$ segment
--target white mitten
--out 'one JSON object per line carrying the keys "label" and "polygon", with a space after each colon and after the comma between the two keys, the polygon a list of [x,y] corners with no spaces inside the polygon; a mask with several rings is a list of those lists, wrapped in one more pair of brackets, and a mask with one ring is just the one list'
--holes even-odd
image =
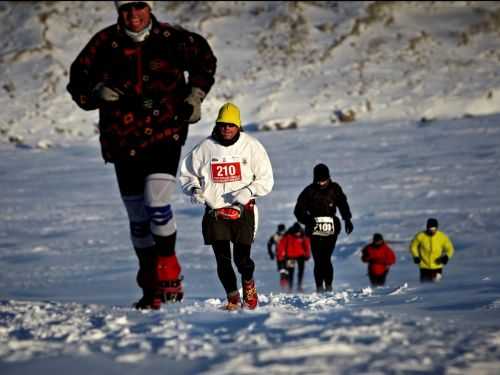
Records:
{"label": "white mitten", "polygon": [[191,202],[194,204],[201,204],[201,205],[205,204],[205,199],[201,190],[202,189],[197,188],[193,188],[192,192],[191,193]]}
{"label": "white mitten", "polygon": [[246,187],[242,189],[235,192],[233,192],[233,203],[238,203],[242,205],[246,205],[248,203],[252,196],[252,194],[249,188]]}

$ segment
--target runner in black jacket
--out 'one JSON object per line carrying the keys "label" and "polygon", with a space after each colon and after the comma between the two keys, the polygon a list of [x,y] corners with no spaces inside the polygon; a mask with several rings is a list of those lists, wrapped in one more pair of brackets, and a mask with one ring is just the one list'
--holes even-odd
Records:
{"label": "runner in black jacket", "polygon": [[314,167],[314,174],[313,183],[306,187],[299,196],[294,211],[295,215],[298,221],[305,225],[306,234],[311,237],[311,248],[314,261],[314,276],[318,292],[331,291],[334,273],[331,259],[341,227],[340,219],[336,216],[337,207],[344,222],[346,234],[350,234],[353,230],[352,217],[346,196],[339,184],[331,180],[328,167],[323,164],[319,164]]}

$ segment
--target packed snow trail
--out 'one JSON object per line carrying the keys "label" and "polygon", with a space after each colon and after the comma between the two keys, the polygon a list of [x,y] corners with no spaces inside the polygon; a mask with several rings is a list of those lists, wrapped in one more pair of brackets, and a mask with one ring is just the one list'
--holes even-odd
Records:
{"label": "packed snow trail", "polygon": [[20,362],[46,357],[73,356],[83,360],[90,355],[110,356],[116,363],[146,365],[150,357],[162,357],[179,361],[197,361],[208,367],[206,373],[222,374],[257,373],[263,369],[270,373],[317,373],[416,372],[439,373],[445,370],[458,373],[482,362],[494,363],[498,365],[500,330],[476,330],[451,324],[439,324],[431,319],[405,320],[365,308],[354,309],[348,305],[353,300],[367,298],[371,293],[346,291],[321,295],[315,293],[307,295],[280,294],[260,295],[261,305],[256,311],[225,312],[219,310],[223,301],[214,299],[164,306],[161,311],[138,312],[128,308],[70,303],[7,301],[0,303],[0,363]]}

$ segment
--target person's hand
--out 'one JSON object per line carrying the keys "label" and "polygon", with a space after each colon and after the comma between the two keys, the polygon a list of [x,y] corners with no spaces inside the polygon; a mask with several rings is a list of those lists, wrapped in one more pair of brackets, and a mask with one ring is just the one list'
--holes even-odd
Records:
{"label": "person's hand", "polygon": [[269,254],[270,260],[274,260],[275,256],[274,258],[274,254],[270,253]]}
{"label": "person's hand", "polygon": [[413,257],[413,260],[415,264],[419,264],[420,262],[421,261],[419,257]]}
{"label": "person's hand", "polygon": [[346,219],[348,220],[345,220],[345,231],[348,235],[352,233],[353,229],[353,225],[350,219]]}
{"label": "person's hand", "polygon": [[436,259],[436,263],[446,265],[448,263],[449,257],[445,254]]}
{"label": "person's hand", "polygon": [[94,89],[94,95],[99,99],[102,101],[107,102],[115,102],[119,100],[121,95],[123,95],[123,92],[115,88],[112,88],[107,86],[102,82],[98,84],[97,84],[95,88]]}
{"label": "person's hand", "polygon": [[244,188],[242,189],[232,193],[232,198],[233,202],[231,203],[237,203],[243,205],[243,206],[247,204],[252,196],[252,194],[249,188]]}
{"label": "person's hand", "polygon": [[202,189],[197,188],[193,188],[191,194],[191,202],[194,204],[201,204],[201,205],[205,204],[205,199],[201,190]]}
{"label": "person's hand", "polygon": [[193,87],[190,94],[185,98],[184,102],[181,107],[179,112],[179,116],[184,120],[191,124],[199,121],[201,117],[201,104],[206,95],[204,91],[197,87]]}

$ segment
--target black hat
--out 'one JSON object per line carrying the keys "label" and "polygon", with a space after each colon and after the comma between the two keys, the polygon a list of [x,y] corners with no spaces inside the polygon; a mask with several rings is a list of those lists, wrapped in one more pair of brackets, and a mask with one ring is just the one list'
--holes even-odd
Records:
{"label": "black hat", "polygon": [[281,223],[282,224],[279,224],[277,228],[279,232],[280,231],[284,231],[286,229],[285,225]]}
{"label": "black hat", "polygon": [[313,174],[313,181],[316,182],[320,181],[324,181],[330,178],[329,168],[324,164],[318,164],[314,167]]}
{"label": "black hat", "polygon": [[434,218],[429,218],[427,221],[426,228],[437,228],[438,226],[438,220]]}
{"label": "black hat", "polygon": [[297,222],[295,222],[289,230],[290,233],[297,233],[302,232],[302,228],[300,224]]}
{"label": "black hat", "polygon": [[375,233],[373,236],[373,242],[383,241],[383,237],[382,234],[378,233]]}

